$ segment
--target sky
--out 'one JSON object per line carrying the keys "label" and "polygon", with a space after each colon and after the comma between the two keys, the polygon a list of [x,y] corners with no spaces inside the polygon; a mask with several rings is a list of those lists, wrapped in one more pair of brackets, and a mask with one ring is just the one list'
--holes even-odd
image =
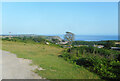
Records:
{"label": "sky", "polygon": [[2,0],[2,2],[118,2],[120,0]]}
{"label": "sky", "polygon": [[30,34],[49,35],[56,35],[65,34],[66,31],[68,31],[78,35],[117,35],[118,33],[118,3],[116,2],[4,2],[2,5],[2,34],[7,34],[10,32],[13,34]]}

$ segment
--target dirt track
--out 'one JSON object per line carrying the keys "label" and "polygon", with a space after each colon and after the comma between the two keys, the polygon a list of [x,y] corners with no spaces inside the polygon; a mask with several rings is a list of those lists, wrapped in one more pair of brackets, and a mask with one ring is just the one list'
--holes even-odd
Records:
{"label": "dirt track", "polygon": [[32,66],[28,65],[32,62],[30,60],[19,58],[16,57],[16,55],[6,51],[1,51],[0,49],[0,55],[2,52],[2,79],[41,79],[41,77],[34,73],[32,70],[34,70],[38,67],[34,66]]}

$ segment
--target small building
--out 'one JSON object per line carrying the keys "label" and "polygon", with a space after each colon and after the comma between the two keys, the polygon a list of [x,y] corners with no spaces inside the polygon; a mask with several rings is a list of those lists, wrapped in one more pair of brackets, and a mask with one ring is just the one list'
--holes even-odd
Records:
{"label": "small building", "polygon": [[120,42],[115,42],[115,44],[120,44]]}
{"label": "small building", "polygon": [[116,50],[120,50],[120,47],[111,47],[111,49]]}
{"label": "small building", "polygon": [[103,48],[105,46],[101,45],[98,45],[97,48]]}
{"label": "small building", "polygon": [[101,48],[105,47],[102,45],[94,45],[94,47]]}

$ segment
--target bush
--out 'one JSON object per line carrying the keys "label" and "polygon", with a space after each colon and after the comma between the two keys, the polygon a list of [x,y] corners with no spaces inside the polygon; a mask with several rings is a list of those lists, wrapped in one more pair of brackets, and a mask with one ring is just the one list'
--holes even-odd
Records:
{"label": "bush", "polygon": [[115,46],[115,42],[113,41],[108,41],[104,44],[104,48],[109,49],[114,46]]}
{"label": "bush", "polygon": [[96,73],[97,74],[101,76],[101,78],[106,79],[120,79],[120,69],[119,71],[120,66],[120,62],[118,58],[120,56],[120,52],[119,52],[112,50],[108,50],[103,48],[87,47],[83,46],[81,47],[76,47],[70,48],[64,51],[64,54],[62,56],[65,60],[72,61],[71,63],[74,63],[78,65],[83,66],[89,70]]}
{"label": "bush", "polygon": [[40,37],[29,37],[23,36],[25,37],[13,37],[9,38],[7,37],[2,39],[2,40],[13,41],[18,42],[16,41],[20,42],[29,43],[27,42],[32,43],[40,43],[45,44],[45,42],[49,42],[48,41]]}

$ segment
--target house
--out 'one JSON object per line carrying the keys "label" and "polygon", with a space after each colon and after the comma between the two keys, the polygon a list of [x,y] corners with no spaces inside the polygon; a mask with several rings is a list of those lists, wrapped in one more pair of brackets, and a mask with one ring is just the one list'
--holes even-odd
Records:
{"label": "house", "polygon": [[115,44],[120,44],[120,42],[115,42]]}
{"label": "house", "polygon": [[105,47],[102,45],[94,45],[94,47],[101,48]]}
{"label": "house", "polygon": [[120,47],[111,47],[111,49],[116,50],[120,50]]}
{"label": "house", "polygon": [[103,48],[105,46],[101,45],[98,45],[97,48]]}

